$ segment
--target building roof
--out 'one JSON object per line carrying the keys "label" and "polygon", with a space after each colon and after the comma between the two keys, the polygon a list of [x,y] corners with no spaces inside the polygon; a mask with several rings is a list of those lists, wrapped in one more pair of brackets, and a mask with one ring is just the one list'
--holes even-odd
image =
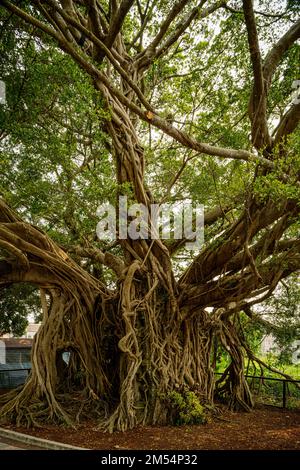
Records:
{"label": "building roof", "polygon": [[32,346],[33,341],[32,339],[22,338],[1,338],[0,336],[0,341],[3,341],[5,344],[7,349],[26,348],[31,348]]}

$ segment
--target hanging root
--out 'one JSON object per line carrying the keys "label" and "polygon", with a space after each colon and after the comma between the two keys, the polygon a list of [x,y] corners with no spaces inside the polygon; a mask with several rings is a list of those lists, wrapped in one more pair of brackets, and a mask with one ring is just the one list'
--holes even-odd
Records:
{"label": "hanging root", "polygon": [[[12,282],[16,280],[35,282],[41,287],[41,301],[43,312],[42,324],[34,340],[32,351],[32,371],[25,385],[20,389],[1,396],[0,420],[14,422],[27,425],[37,425],[45,420],[61,422],[72,425],[78,410],[82,409],[82,402],[87,406],[86,399],[97,408],[100,398],[107,395],[109,386],[104,370],[103,359],[97,338],[94,313],[95,296],[109,297],[105,288],[74,262],[44,234],[35,228],[16,219],[16,221],[3,224],[1,236],[9,241],[10,245],[16,244],[22,252],[27,261],[26,267],[21,271],[8,270],[7,281]],[[77,393],[76,398],[68,404],[63,396],[70,389]],[[63,352],[70,352],[70,358],[68,366],[62,359]],[[10,247],[10,253],[16,255],[15,251]],[[81,391],[81,400],[77,392]],[[14,214],[10,216],[14,221]]]}
{"label": "hanging root", "polygon": [[[0,409],[0,419],[30,426],[46,421],[62,423],[72,426],[80,408],[91,406],[99,407],[99,398],[105,396],[108,384],[101,365],[102,359],[92,328],[87,310],[83,311],[79,299],[76,299],[76,292],[73,287],[71,296],[65,285],[64,293],[58,289],[50,289],[51,299],[50,306],[46,308],[45,296],[42,303],[44,312],[43,321],[38,333],[35,338],[32,350],[32,371],[24,387],[20,390],[1,396],[0,403],[4,405]],[[70,352],[70,358],[68,366],[62,359],[62,352]],[[69,387],[74,392],[69,403],[65,398]]]}
{"label": "hanging root", "polygon": [[173,392],[182,393],[191,389],[199,401],[212,404],[213,400],[214,381],[213,372],[210,366],[211,341],[209,335],[208,318],[205,312],[199,312],[195,315],[188,317],[175,310],[169,295],[158,281],[156,275],[144,274],[139,261],[135,261],[128,269],[121,290],[118,312],[121,319],[122,334],[118,346],[120,352],[119,371],[119,399],[117,405],[109,417],[100,421],[100,428],[111,432],[115,430],[125,431],[139,424],[166,424],[171,422],[172,411],[169,398]]}
{"label": "hanging root", "polygon": [[239,410],[249,411],[253,408],[254,404],[248,383],[245,377],[244,364],[244,359],[243,342],[234,323],[234,320],[228,319],[223,319],[219,333],[220,341],[224,348],[229,354],[231,358],[231,362],[221,377],[216,383],[216,394],[227,401],[230,409],[238,411]]}

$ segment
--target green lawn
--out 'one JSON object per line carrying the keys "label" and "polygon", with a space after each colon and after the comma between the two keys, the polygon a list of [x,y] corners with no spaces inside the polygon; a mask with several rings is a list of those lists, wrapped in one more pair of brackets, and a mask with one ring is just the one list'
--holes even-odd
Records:
{"label": "green lawn", "polygon": [[[282,406],[283,400],[283,382],[267,380],[266,378],[285,378],[267,369],[264,369],[264,375],[265,379],[257,379],[249,378],[248,381],[254,397],[257,403],[263,403],[278,406]],[[267,364],[292,377],[297,380],[300,380],[300,364],[279,364],[275,356],[267,355],[269,356],[260,358]],[[287,400],[286,404],[287,408],[300,408],[300,391],[294,383],[287,383],[286,388],[286,394]],[[260,368],[254,369],[252,363],[247,369],[248,361],[245,361],[245,374],[247,370],[247,375],[255,375],[260,377],[261,373]],[[225,370],[228,364],[228,361],[224,356],[217,366],[216,372],[221,372]]]}

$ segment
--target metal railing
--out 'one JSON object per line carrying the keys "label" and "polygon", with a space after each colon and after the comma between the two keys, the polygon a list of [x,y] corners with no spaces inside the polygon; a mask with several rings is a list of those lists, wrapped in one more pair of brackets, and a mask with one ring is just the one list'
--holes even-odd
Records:
{"label": "metal railing", "polygon": [[[8,368],[3,368],[3,370],[0,366],[0,389],[9,389],[14,388],[20,385],[25,382],[31,370],[32,369],[27,367],[25,368],[21,368],[23,367],[10,369]],[[27,375],[17,374],[18,375],[11,374],[14,373],[19,373],[23,372],[27,372]]]}
{"label": "metal railing", "polygon": [[[287,406],[288,400],[288,384],[291,383],[293,384],[298,383],[300,384],[300,380],[294,380],[283,378],[278,378],[261,376],[251,375],[246,374],[244,378],[255,380],[257,380],[260,385],[265,385],[265,381],[282,382],[282,386],[281,399],[282,407],[284,410]],[[15,368],[13,369],[0,369],[0,374],[13,372],[22,372],[26,371],[28,376],[32,368]],[[225,373],[219,372],[215,372],[215,375],[219,375],[221,376]],[[1,374],[0,377],[0,389],[1,387]],[[299,404],[300,402],[300,390],[299,392]],[[251,386],[253,383],[249,385],[251,389]]]}
{"label": "metal railing", "polygon": [[[283,378],[278,378],[261,376],[251,375],[246,374],[244,378],[258,380],[259,384],[261,385],[265,385],[264,381],[282,382],[282,389],[281,398],[282,408],[286,408],[287,407],[288,397],[288,384],[290,383],[294,384],[299,383],[300,385],[300,380],[294,380]],[[225,372],[215,372],[215,375],[221,375],[221,377],[224,373]],[[299,391],[299,404],[300,402],[300,389]],[[251,388],[251,384],[250,384],[250,390]]]}

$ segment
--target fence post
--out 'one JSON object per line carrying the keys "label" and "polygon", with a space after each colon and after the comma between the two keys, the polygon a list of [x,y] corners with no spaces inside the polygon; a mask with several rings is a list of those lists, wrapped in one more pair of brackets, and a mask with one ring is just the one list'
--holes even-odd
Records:
{"label": "fence post", "polygon": [[286,406],[286,380],[282,380],[283,384],[283,395],[282,397],[283,401],[283,407],[285,410]]}

